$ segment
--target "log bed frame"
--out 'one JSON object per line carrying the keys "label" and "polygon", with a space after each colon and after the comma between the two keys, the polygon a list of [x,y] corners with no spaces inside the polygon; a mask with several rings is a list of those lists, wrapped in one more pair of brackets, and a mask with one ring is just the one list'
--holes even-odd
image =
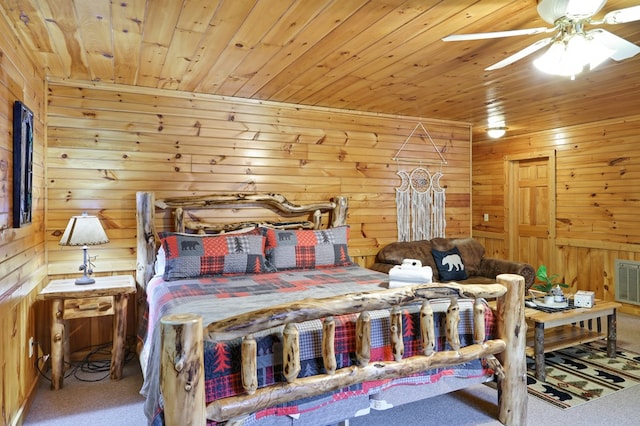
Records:
{"label": "log bed frame", "polygon": [[[524,278],[518,275],[502,274],[497,277],[498,283],[485,285],[429,284],[351,294],[320,299],[307,299],[263,309],[209,324],[203,324],[200,316],[189,314],[168,315],[161,319],[162,353],[160,372],[161,391],[164,396],[164,419],[166,425],[205,425],[207,418],[229,424],[240,424],[248,414],[279,404],[321,394],[365,381],[402,377],[433,368],[452,366],[484,357],[495,372],[497,383],[499,421],[506,425],[526,425],[527,398],[525,348],[526,325],[524,317]],[[222,232],[245,227],[246,223],[220,226],[185,220],[185,209],[263,207],[278,211],[283,216],[313,215],[312,222],[304,222],[302,226],[319,229],[322,211],[330,214],[330,227],[346,224],[347,199],[339,196],[331,202],[304,206],[291,204],[283,196],[275,194],[217,195],[168,199],[155,201],[153,193],[139,192],[137,196],[137,280],[143,290],[152,275],[158,241],[155,223],[155,208],[172,209],[175,231]],[[242,336],[242,381],[246,394],[220,399],[205,405],[203,350],[204,340],[218,341]],[[283,370],[287,381],[257,389],[255,332],[283,325]],[[326,374],[299,378],[300,365],[297,329],[293,324],[313,319],[323,319],[322,351]],[[358,365],[336,369],[333,338],[335,329],[334,315],[360,313],[356,326],[356,354]],[[370,337],[369,310],[390,309],[390,337],[394,360],[369,363]],[[421,302],[420,330],[424,351],[421,355],[403,358],[401,306]],[[436,352],[432,310],[429,299],[449,297],[451,302],[446,314],[446,334],[451,350]],[[474,298],[474,344],[460,348],[458,298]],[[485,340],[484,308],[481,298],[496,299],[497,339]]]}

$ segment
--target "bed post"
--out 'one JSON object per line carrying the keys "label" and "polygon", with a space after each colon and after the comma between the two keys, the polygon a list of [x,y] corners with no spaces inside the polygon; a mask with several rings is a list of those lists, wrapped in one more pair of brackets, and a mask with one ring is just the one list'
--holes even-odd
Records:
{"label": "bed post", "polygon": [[161,350],[160,381],[164,404],[164,421],[167,426],[200,426],[206,424],[205,385],[203,336],[203,326],[202,317],[194,314],[175,314],[164,316],[161,320]]}
{"label": "bed post", "polygon": [[330,227],[334,228],[339,226],[346,225],[348,206],[348,201],[347,197],[343,196],[336,196],[333,200],[336,206],[331,213],[330,222]]}
{"label": "bed post", "polygon": [[498,397],[499,421],[504,424],[521,426],[526,424],[527,404],[526,359],[525,351],[526,347],[526,332],[527,328],[524,315],[525,304],[524,306],[525,285],[523,276],[513,274],[501,274],[496,277],[498,282],[507,288],[507,293],[497,299],[498,337],[506,342],[506,349],[497,356],[500,360],[504,369],[504,377],[498,377]]}
{"label": "bed post", "polygon": [[154,193],[150,192],[136,192],[137,250],[136,279],[139,285],[144,288],[154,273],[154,267],[156,251],[155,210],[155,200]]}

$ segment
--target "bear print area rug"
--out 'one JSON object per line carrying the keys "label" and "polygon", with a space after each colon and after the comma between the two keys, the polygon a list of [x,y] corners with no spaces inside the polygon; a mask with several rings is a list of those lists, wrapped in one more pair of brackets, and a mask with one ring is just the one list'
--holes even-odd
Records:
{"label": "bear print area rug", "polygon": [[606,342],[599,341],[580,345],[569,348],[545,354],[546,382],[541,382],[535,378],[535,364],[533,358],[527,358],[527,381],[529,394],[535,396],[560,408],[565,409],[577,406],[597,398],[613,394],[617,391],[640,384],[640,354],[618,348],[616,358],[607,358],[606,347]]}

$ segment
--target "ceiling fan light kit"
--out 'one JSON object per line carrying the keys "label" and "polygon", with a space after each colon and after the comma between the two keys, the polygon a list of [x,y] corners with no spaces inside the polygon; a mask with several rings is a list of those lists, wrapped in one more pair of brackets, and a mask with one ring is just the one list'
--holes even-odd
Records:
{"label": "ceiling fan light kit", "polygon": [[542,19],[554,26],[550,28],[536,28],[521,30],[513,30],[473,34],[459,34],[445,37],[442,41],[463,41],[537,34],[555,32],[552,36],[541,39],[484,70],[490,71],[502,68],[538,51],[549,45],[548,50],[540,57],[535,60],[534,65],[540,70],[551,75],[567,76],[573,78],[587,67],[592,70],[609,58],[620,61],[640,53],[640,47],[620,37],[602,29],[585,30],[584,25],[619,24],[640,20],[640,5],[612,11],[605,14],[602,20],[592,20],[592,17],[604,7],[606,0],[538,0],[537,11]]}
{"label": "ceiling fan light kit", "polygon": [[587,67],[589,70],[593,70],[612,55],[615,52],[594,39],[583,34],[574,34],[566,40],[561,40],[553,42],[547,51],[542,55],[533,61],[534,65],[541,71],[551,75],[568,76],[573,78]]}

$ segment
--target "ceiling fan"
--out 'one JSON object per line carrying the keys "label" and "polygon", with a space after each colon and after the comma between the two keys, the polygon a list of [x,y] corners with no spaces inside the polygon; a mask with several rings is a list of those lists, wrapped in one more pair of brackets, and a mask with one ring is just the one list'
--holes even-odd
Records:
{"label": "ceiling fan", "polygon": [[499,69],[511,64],[550,45],[546,53],[534,61],[535,66],[546,73],[573,77],[587,66],[592,70],[608,58],[621,61],[640,53],[640,47],[612,33],[600,28],[585,30],[586,25],[618,24],[640,20],[640,5],[607,12],[601,20],[595,20],[591,18],[602,9],[607,0],[538,0],[537,12],[543,20],[554,26],[550,28],[542,27],[527,29],[470,34],[458,34],[445,37],[442,41],[456,41],[475,40],[547,33],[556,33],[534,43],[510,56],[486,68],[487,71]]}

